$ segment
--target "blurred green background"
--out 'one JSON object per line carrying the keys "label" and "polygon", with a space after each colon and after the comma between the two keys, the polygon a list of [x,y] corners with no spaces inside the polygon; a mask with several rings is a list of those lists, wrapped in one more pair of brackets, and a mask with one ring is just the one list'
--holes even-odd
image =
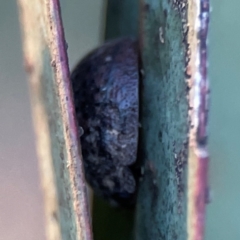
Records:
{"label": "blurred green background", "polygon": [[[21,39],[16,1],[10,0],[0,0],[0,164],[0,240],[40,240],[44,239],[42,198],[39,184],[36,155],[34,147],[34,137],[32,128],[30,107],[27,82],[22,61]],[[209,75],[211,91],[211,104],[209,122],[209,150],[211,155],[210,172],[210,180],[212,201],[207,208],[206,240],[240,240],[240,105],[240,40],[240,21],[239,17],[240,7],[240,0],[227,1],[210,0],[212,8],[209,37]],[[68,48],[71,69],[79,58],[101,42],[103,38],[105,5],[105,0],[72,0],[70,1],[62,1],[62,11]]]}

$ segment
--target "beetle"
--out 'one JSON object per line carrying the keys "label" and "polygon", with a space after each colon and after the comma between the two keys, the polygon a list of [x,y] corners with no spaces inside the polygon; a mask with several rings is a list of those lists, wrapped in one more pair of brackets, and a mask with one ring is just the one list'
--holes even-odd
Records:
{"label": "beetle", "polygon": [[79,128],[84,132],[80,138],[86,179],[97,195],[101,196],[114,206],[128,206],[133,204],[135,200],[137,182],[131,167],[136,161],[137,157],[139,122],[139,68],[138,45],[136,40],[129,38],[121,38],[106,43],[91,52],[80,61],[73,70],[71,74],[71,80],[77,120]]}

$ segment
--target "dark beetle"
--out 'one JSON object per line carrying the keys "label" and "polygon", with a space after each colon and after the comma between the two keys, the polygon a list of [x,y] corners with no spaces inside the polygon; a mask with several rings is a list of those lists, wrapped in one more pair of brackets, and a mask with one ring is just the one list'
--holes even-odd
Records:
{"label": "dark beetle", "polygon": [[106,43],[89,54],[76,66],[71,75],[76,114],[79,128],[83,128],[84,133],[80,136],[86,178],[88,182],[92,187],[97,195],[101,196],[108,200],[111,204],[116,205],[127,206],[133,204],[135,199],[136,187],[136,181],[132,172],[129,166],[135,163],[137,155],[139,116],[139,80],[138,59],[137,42],[129,38],[123,38]]}

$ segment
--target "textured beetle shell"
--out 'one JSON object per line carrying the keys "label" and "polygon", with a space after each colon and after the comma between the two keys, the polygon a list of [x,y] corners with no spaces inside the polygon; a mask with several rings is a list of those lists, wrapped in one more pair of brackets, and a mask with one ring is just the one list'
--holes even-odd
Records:
{"label": "textured beetle shell", "polygon": [[81,126],[84,132],[80,139],[81,143],[86,178],[89,183],[97,194],[102,196],[110,202],[119,205],[130,205],[134,200],[136,189],[136,182],[129,166],[136,162],[138,141],[139,103],[139,77],[138,62],[137,41],[127,38],[112,41],[105,44],[88,55],[76,66],[71,75],[77,120],[80,128]]}

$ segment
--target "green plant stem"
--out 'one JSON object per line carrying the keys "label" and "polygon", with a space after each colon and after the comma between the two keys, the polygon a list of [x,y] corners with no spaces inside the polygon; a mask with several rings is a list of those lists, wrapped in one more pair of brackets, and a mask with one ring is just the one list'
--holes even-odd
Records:
{"label": "green plant stem", "polygon": [[59,0],[18,0],[23,39],[24,58],[26,70],[29,76],[29,82],[34,126],[36,135],[36,144],[39,161],[41,179],[45,204],[47,239],[51,240],[66,239],[92,240],[92,236],[88,205],[86,193],[86,188],[83,171],[81,151],[78,139],[78,129],[76,123],[72,97],[66,45],[61,17]]}

